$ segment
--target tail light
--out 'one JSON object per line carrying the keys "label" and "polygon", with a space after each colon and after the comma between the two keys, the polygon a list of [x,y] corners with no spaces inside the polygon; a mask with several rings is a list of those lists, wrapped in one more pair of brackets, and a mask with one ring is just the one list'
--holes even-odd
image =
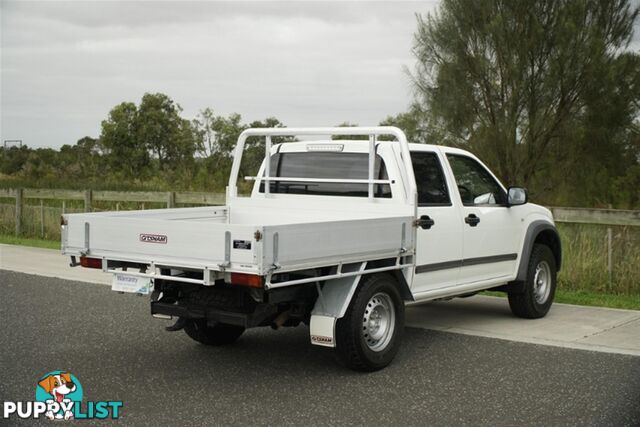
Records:
{"label": "tail light", "polygon": [[262,288],[263,286],[264,280],[263,276],[255,275],[240,273],[231,273],[231,284],[234,285],[251,287],[256,288]]}
{"label": "tail light", "polygon": [[93,258],[80,256],[80,265],[83,267],[89,268],[100,269],[102,268],[102,259],[98,258]]}

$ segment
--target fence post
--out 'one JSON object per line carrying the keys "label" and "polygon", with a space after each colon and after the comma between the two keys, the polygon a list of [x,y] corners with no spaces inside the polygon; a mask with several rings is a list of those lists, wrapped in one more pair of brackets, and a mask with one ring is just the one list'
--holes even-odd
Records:
{"label": "fence post", "polygon": [[607,263],[608,281],[608,285],[609,291],[612,287],[612,272],[613,268],[612,255],[612,228],[608,226],[607,231]]}
{"label": "fence post", "polygon": [[64,216],[66,209],[66,201],[64,200],[62,200],[62,213]]}
{"label": "fence post", "polygon": [[92,190],[85,190],[84,197],[84,211],[87,212],[91,212],[92,208]]}
{"label": "fence post", "polygon": [[22,219],[23,197],[23,188],[19,188],[15,190],[15,199],[16,203],[15,210],[15,233],[17,237],[21,234],[22,224]]}
{"label": "fence post", "polygon": [[40,234],[41,238],[44,238],[44,224],[45,220],[44,209],[43,199],[41,199],[40,202],[40,223],[41,221]]}
{"label": "fence post", "polygon": [[[612,228],[608,226],[607,231],[607,261],[608,283],[608,290],[612,290],[612,272],[613,268],[612,255]],[[612,205],[610,203],[607,208],[612,209]]]}
{"label": "fence post", "polygon": [[175,206],[175,192],[171,191],[167,193],[167,208],[174,208]]}

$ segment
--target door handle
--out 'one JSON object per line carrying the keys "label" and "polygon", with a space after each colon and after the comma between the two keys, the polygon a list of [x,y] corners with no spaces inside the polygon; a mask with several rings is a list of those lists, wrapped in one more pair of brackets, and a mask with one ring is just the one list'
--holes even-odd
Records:
{"label": "door handle", "polygon": [[422,228],[423,229],[430,229],[435,223],[435,221],[428,216],[427,215],[423,215],[417,220],[416,221],[416,225]]}
{"label": "door handle", "polygon": [[478,217],[474,214],[469,214],[464,220],[469,226],[474,227],[480,222],[480,218]]}

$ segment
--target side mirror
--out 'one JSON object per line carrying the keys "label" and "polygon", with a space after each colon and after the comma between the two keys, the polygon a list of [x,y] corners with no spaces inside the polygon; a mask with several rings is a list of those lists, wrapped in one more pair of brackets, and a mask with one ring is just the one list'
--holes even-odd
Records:
{"label": "side mirror", "polygon": [[526,189],[519,187],[509,187],[508,191],[508,195],[507,206],[514,206],[526,204],[528,201],[528,194]]}

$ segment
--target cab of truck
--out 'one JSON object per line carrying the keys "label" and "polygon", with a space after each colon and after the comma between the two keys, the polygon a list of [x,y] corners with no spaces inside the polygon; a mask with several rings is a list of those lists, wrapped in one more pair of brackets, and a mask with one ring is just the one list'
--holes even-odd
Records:
{"label": "cab of truck", "polygon": [[[484,163],[469,151],[443,146],[408,143],[416,188],[415,213],[417,218],[415,271],[405,275],[415,301],[431,300],[450,296],[454,289],[456,294],[467,294],[514,281],[518,275],[522,248],[529,223],[536,221],[552,225],[553,219],[550,210],[529,202],[526,190],[518,187],[506,188]],[[335,212],[342,206],[358,210],[360,216],[373,215],[378,206],[393,205],[407,206],[406,175],[403,171],[402,155],[397,142],[377,141],[375,145],[373,196],[362,208],[352,202],[367,202],[368,192],[369,140],[313,140],[278,144],[271,148],[269,190],[265,193],[265,180],[249,177],[255,181],[251,199],[272,199],[279,206],[286,205],[292,212],[303,207],[320,205]],[[257,175],[264,178],[267,166],[264,162]],[[552,251],[557,252],[560,248],[554,245]]]}

